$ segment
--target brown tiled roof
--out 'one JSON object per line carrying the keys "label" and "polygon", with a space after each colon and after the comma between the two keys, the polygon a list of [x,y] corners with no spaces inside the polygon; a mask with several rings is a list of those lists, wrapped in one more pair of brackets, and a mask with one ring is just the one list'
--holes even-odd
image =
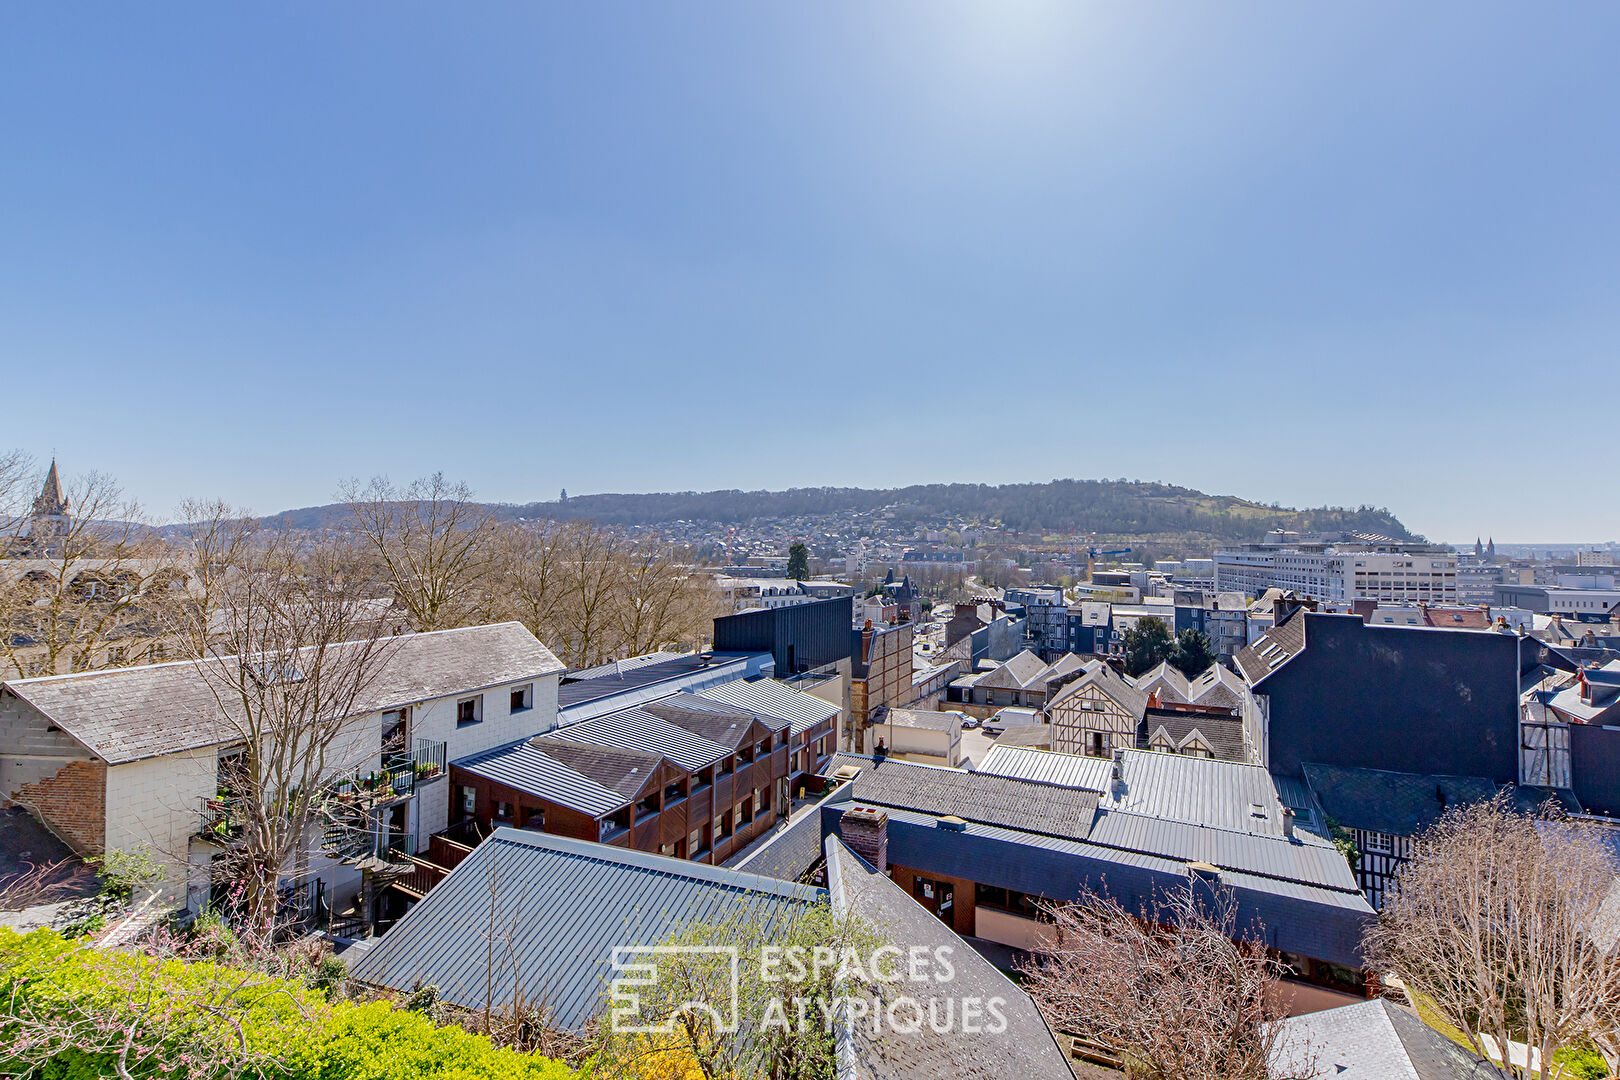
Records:
{"label": "brown tiled roof", "polygon": [[[202,666],[189,660],[147,666],[10,681],[4,686],[111,765],[234,741],[237,737]],[[454,694],[471,692],[562,672],[563,664],[519,623],[505,623],[388,638],[386,661],[353,710],[355,716]]]}

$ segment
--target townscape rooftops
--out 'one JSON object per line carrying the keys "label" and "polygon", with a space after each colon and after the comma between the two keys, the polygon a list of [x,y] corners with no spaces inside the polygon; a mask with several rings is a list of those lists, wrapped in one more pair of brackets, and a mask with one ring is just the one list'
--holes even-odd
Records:
{"label": "townscape rooftops", "polygon": [[[237,728],[225,717],[230,695],[216,695],[218,679],[209,670],[240,663],[234,656],[197,663],[187,660],[153,665],[8,681],[6,687],[107,763],[116,764],[238,741]],[[561,673],[564,665],[519,623],[504,623],[385,638],[378,672],[355,703],[351,716],[416,704],[429,699],[479,691]]]}
{"label": "townscape rooftops", "polygon": [[1230,762],[1245,762],[1245,749],[1242,722],[1239,717],[1149,709],[1144,719],[1144,731],[1150,747],[1161,736],[1169,742],[1175,754],[1180,754],[1195,741],[1203,743],[1217,759]]}
{"label": "townscape rooftops", "polygon": [[965,1001],[999,999],[1005,1023],[985,1030],[969,1031],[959,1013],[947,1030],[939,1031],[926,1021],[909,1033],[858,1021],[847,1030],[852,1053],[841,1063],[840,1080],[930,1080],[941,1075],[970,1080],[999,1080],[1008,1076],[1038,1080],[1071,1080],[1073,1075],[1051,1030],[1027,994],[886,876],[872,867],[835,837],[826,838],[829,889],[836,912],[858,914],[903,951],[919,947],[930,952],[946,949],[955,973],[948,983],[880,985],[879,993],[891,1000],[904,995],[917,1003],[923,1015],[944,1016],[947,1007],[959,1010]]}
{"label": "townscape rooftops", "polygon": [[622,661],[616,670],[614,665],[604,665],[565,674],[558,691],[559,707],[564,709],[701,671],[716,662],[714,658],[692,652],[648,663],[638,663],[633,660]]}
{"label": "townscape rooftops", "polygon": [[887,758],[868,758],[836,754],[826,769],[833,774],[843,765],[855,765],[860,771],[853,784],[850,796],[861,803],[913,810],[940,816],[953,815],[967,821],[999,826],[1008,829],[1070,839],[1084,839],[1089,833],[1097,806],[1098,793],[1004,777],[929,766]]}
{"label": "townscape rooftops", "polygon": [[1359,889],[1346,861],[1328,839],[1314,831],[1311,817],[1296,818],[1293,838],[1286,837],[1282,802],[1270,776],[1261,766],[1148,751],[1122,751],[1122,783],[1113,783],[1111,759],[997,746],[977,768],[980,773],[1023,777],[1031,781],[1100,790],[1098,814],[1085,840],[1089,843],[1157,857],[1209,863],[1220,868],[1330,890],[1355,892]]}
{"label": "townscape rooftops", "polygon": [[796,691],[773,679],[762,679],[755,682],[737,681],[699,691],[697,695],[790,722],[790,733],[798,735],[836,717],[841,711],[840,706],[808,694]]}
{"label": "townscape rooftops", "polygon": [[1125,676],[1118,673],[1108,664],[1098,663],[1073,682],[1068,683],[1049,699],[1048,709],[1089,688],[1094,688],[1112,701],[1125,712],[1140,721],[1144,716],[1149,696],[1139,689]]}
{"label": "townscape rooftops", "polygon": [[1048,667],[1035,653],[1026,649],[1017,654],[983,677],[976,685],[982,689],[990,688],[1014,690],[1022,690],[1041,685],[1041,680]]}
{"label": "townscape rooftops", "polygon": [[[689,926],[738,918],[756,919],[768,927],[784,924],[827,896],[826,891],[771,878],[638,851],[503,827],[487,839],[354,964],[351,975],[364,984],[401,990],[432,983],[446,1002],[469,1009],[509,1004],[519,990],[528,1001],[545,1001],[559,1027],[577,1030],[606,1005],[615,946],[659,945]],[[502,929],[491,966],[486,931],[492,925]]]}
{"label": "townscape rooftops", "polygon": [[655,775],[664,758],[658,753],[615,746],[580,742],[549,733],[530,740],[530,745],[552,759],[616,792],[628,801],[645,788]]}

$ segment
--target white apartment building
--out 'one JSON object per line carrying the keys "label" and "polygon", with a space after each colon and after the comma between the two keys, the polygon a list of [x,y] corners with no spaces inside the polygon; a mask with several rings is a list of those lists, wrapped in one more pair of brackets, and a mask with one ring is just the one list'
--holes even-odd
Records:
{"label": "white apartment building", "polygon": [[760,608],[770,609],[814,602],[821,598],[804,589],[799,581],[787,578],[740,578],[721,575],[715,578],[715,584],[731,613]]}
{"label": "white apartment building", "polygon": [[[223,717],[208,676],[194,661],[16,680],[0,684],[0,804],[25,806],[81,854],[144,850],[170,867],[173,884],[185,886],[188,907],[196,911],[210,899],[210,865],[240,831],[230,791],[231,760],[244,749],[239,734]],[[520,624],[508,623],[389,638],[383,665],[344,727],[343,745],[329,752],[329,782],[367,814],[361,852],[330,852],[313,836],[306,862],[287,868],[284,889],[335,912],[354,903],[363,881],[357,862],[386,863],[427,851],[432,835],[447,828],[451,814],[447,762],[556,727],[561,662]]]}
{"label": "white apartment building", "polygon": [[1453,553],[1429,551],[1369,551],[1311,545],[1298,548],[1279,548],[1257,545],[1241,551],[1217,553],[1214,557],[1216,588],[1220,591],[1239,591],[1257,597],[1270,588],[1289,590],[1326,602],[1348,602],[1356,600],[1453,604],[1459,601],[1457,559]]}

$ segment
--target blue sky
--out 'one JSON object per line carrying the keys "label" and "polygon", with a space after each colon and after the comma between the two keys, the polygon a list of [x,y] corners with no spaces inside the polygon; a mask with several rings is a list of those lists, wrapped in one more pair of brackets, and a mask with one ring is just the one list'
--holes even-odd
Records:
{"label": "blue sky", "polygon": [[261,511],[329,501],[343,477],[447,471],[490,499],[524,501],[570,492],[1106,477],[1158,479],[1285,504],[1380,503],[1431,537],[1524,540],[1620,538],[1615,476],[1580,464],[1584,430],[1610,440],[1620,289],[1620,5],[1091,3],[915,3],[6,5],[0,8],[0,358],[10,401],[0,443],[115,474],[161,516],[185,495],[223,496]]}

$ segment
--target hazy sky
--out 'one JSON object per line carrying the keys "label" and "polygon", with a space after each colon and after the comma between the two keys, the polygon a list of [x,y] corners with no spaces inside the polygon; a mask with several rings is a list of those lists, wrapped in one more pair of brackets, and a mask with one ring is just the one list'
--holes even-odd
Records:
{"label": "hazy sky", "polygon": [[1113,477],[1159,479],[1283,504],[1380,503],[1431,537],[1523,540],[1620,538],[1620,495],[1611,455],[1620,306],[1620,4],[1116,3],[407,3],[0,5],[0,444],[111,472],[161,514],[187,494],[223,496],[261,511],[329,501],[342,477],[446,471],[490,499],[522,501],[593,491]]}

